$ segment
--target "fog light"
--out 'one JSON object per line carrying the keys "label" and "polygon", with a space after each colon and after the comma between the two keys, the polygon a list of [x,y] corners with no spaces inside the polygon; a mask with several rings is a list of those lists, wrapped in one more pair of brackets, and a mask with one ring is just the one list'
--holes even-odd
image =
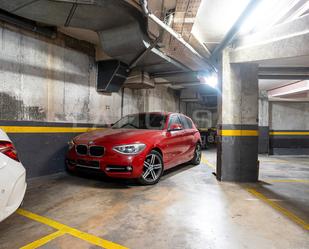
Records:
{"label": "fog light", "polygon": [[76,164],[75,160],[67,160],[67,164],[72,165],[76,165]]}
{"label": "fog light", "polygon": [[127,171],[132,171],[133,168],[130,166],[128,166],[126,167]]}

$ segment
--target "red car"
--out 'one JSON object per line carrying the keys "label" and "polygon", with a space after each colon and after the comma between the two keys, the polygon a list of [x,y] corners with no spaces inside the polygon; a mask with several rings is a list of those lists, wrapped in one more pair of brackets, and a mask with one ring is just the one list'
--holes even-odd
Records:
{"label": "red car", "polygon": [[70,172],[80,168],[92,169],[105,172],[105,174],[111,177],[124,178],[136,178],[142,185],[148,185],[157,183],[162,175],[163,171],[167,169],[183,163],[190,162],[193,164],[198,165],[201,159],[201,139],[200,134],[191,119],[182,114],[174,113],[162,113],[154,112],[129,115],[124,117],[114,124],[111,129],[97,130],[79,135],[70,142],[66,162],[67,168]]}

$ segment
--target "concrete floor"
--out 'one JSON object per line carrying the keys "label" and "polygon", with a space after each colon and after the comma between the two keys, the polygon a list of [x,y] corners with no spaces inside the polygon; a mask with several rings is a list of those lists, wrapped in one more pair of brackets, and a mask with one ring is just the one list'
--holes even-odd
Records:
{"label": "concrete floor", "polygon": [[[275,157],[260,156],[260,184],[238,184],[217,182],[213,174],[216,151],[205,151],[203,163],[198,166],[182,166],[167,173],[156,186],[139,186],[134,183],[88,176],[84,177],[62,174],[30,181],[24,204],[22,208],[80,230],[133,249],[192,248],[196,249],[233,248],[281,248],[302,249],[309,248],[309,158]],[[18,214],[15,214],[0,224],[0,248],[19,248],[56,231],[51,227]],[[98,248],[97,246],[78,238],[66,234],[50,241],[40,248]],[[248,192],[248,188],[260,194],[264,200]]]}

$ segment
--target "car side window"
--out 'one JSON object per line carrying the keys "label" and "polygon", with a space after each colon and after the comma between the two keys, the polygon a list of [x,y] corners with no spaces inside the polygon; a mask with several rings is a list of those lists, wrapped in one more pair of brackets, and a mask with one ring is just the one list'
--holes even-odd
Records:
{"label": "car side window", "polygon": [[192,121],[187,117],[185,117],[185,118],[187,122],[189,130],[190,129],[194,128],[193,127]]}
{"label": "car side window", "polygon": [[179,117],[181,121],[181,123],[184,129],[189,129],[189,124],[188,124],[186,119],[185,116],[181,115],[179,115]]}
{"label": "car side window", "polygon": [[169,129],[171,125],[176,123],[181,124],[182,124],[179,119],[178,116],[179,115],[171,115],[169,119],[168,128]]}

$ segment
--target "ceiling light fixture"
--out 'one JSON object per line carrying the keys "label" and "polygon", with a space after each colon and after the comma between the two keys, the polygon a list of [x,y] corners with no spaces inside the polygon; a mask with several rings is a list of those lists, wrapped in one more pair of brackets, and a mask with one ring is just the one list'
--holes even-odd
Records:
{"label": "ceiling light fixture", "polygon": [[214,73],[210,74],[202,73],[199,75],[198,76],[198,80],[199,78],[200,82],[206,85],[208,85],[213,88],[217,89],[218,87],[218,75]]}

